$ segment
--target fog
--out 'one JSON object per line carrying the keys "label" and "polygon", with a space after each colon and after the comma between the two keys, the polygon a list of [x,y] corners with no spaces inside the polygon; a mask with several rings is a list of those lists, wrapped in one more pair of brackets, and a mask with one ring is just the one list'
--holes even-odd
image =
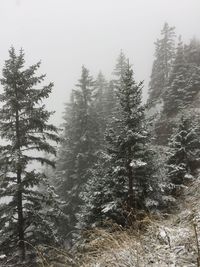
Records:
{"label": "fog", "polygon": [[56,111],[54,118],[54,122],[58,125],[62,122],[62,113],[64,109],[64,103],[68,101],[70,92],[80,75],[82,63],[86,66],[94,76],[101,70],[109,80],[116,60],[121,48],[133,64],[134,69],[137,80],[144,80],[144,100],[147,96],[147,91],[149,78],[151,71],[154,49],[154,42],[159,37],[160,31],[166,20],[171,26],[176,26],[176,33],[182,35],[184,42],[195,36],[200,38],[200,18],[199,14],[200,10],[200,0],[194,0],[100,0],[0,0],[0,15],[1,35],[0,58],[0,69],[8,57],[8,49],[12,45],[17,49],[22,47],[25,51],[27,64],[33,64],[42,59],[41,72],[47,73],[47,81],[53,81],[55,84],[54,90],[48,102],[48,107]]}

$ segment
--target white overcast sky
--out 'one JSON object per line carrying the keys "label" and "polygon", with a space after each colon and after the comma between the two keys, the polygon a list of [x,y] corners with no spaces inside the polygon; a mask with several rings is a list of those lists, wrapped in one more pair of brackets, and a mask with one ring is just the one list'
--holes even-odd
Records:
{"label": "white overcast sky", "polygon": [[54,122],[58,125],[61,121],[62,113],[64,109],[64,103],[68,101],[70,92],[80,75],[81,65],[84,64],[91,72],[94,77],[100,69],[108,79],[110,76],[121,48],[125,52],[133,65],[135,74],[137,80],[145,80],[144,96],[146,95],[152,63],[154,50],[154,41],[159,37],[160,31],[165,21],[176,28],[177,35],[181,34],[183,38],[186,42],[194,36],[200,39],[200,0],[0,0],[0,68],[2,69],[4,62],[8,57],[8,49],[12,45],[18,50],[21,46],[25,50],[26,58],[28,64],[33,64],[42,59],[41,71],[47,74],[47,80],[55,83],[54,90],[48,102],[48,107],[56,111],[54,118]]}

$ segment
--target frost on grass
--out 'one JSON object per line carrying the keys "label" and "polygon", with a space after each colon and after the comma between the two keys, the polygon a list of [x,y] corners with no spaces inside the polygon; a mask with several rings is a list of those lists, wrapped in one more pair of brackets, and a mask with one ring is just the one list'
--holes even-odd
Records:
{"label": "frost on grass", "polygon": [[[166,219],[158,218],[160,219],[147,218],[148,224],[145,231],[139,231],[139,229],[127,230],[118,229],[115,231],[110,231],[102,229],[95,229],[90,233],[88,241],[83,247],[84,255],[80,266],[89,267],[112,267],[134,267],[132,266],[149,267],[197,267],[197,248],[194,230],[194,222],[197,230],[197,234],[200,233],[200,182],[197,179],[189,189],[185,188],[183,199],[180,201],[179,208],[175,214],[171,215]],[[200,234],[199,235],[199,242],[200,240]]]}

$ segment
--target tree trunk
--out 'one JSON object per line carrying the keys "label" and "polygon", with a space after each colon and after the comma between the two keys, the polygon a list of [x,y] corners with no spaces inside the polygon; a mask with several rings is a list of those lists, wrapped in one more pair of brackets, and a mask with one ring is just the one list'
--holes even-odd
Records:
{"label": "tree trunk", "polygon": [[[20,154],[20,150],[21,146],[20,141],[20,135],[19,118],[19,114],[17,109],[16,111],[16,141],[17,161],[17,168],[16,172],[17,176],[17,203],[18,223],[18,230],[19,244],[18,244],[21,255],[21,260],[24,261],[25,259],[25,253],[24,226],[23,210],[22,195],[22,181],[21,177],[22,171],[20,160],[21,159]],[[17,95],[16,93],[16,97],[17,99]]]}
{"label": "tree trunk", "polygon": [[133,208],[134,204],[134,198],[133,183],[133,177],[132,166],[131,168],[130,163],[129,161],[127,168],[128,166],[128,181],[129,185],[128,196],[128,202],[129,208]]}
{"label": "tree trunk", "polygon": [[19,247],[21,254],[21,259],[22,261],[25,260],[25,251],[24,234],[24,224],[23,211],[22,200],[21,183],[21,171],[19,167],[18,166],[17,175],[17,181],[18,187],[17,198],[17,202],[18,220],[18,231],[19,243]]}

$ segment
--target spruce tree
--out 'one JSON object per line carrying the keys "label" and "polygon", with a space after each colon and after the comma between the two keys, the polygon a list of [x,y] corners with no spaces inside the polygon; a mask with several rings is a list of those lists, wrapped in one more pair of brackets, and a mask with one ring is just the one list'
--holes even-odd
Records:
{"label": "spruce tree", "polygon": [[[113,87],[114,85],[114,89],[115,95],[117,91],[118,91],[122,84],[122,80],[127,68],[127,63],[128,61],[125,54],[124,54],[123,50],[121,50],[119,55],[116,61],[115,67],[113,73],[114,79],[112,81]],[[116,98],[115,112],[117,112],[120,108],[120,106],[118,102],[118,98]]]}
{"label": "spruce tree", "polygon": [[150,82],[149,85],[149,102],[150,106],[155,106],[157,103],[162,102],[164,93],[165,93],[165,88],[168,82],[169,74],[170,74],[175,52],[175,42],[174,40],[175,36],[174,27],[170,27],[167,22],[165,23],[161,32],[161,38],[156,41],[155,44],[155,58],[153,64]]}
{"label": "spruce tree", "polygon": [[119,89],[117,88],[121,86],[122,78],[125,73],[127,66],[127,59],[123,51],[121,50],[119,55],[117,59],[117,60],[113,73],[114,76],[113,83],[116,91]]}
{"label": "spruce tree", "polygon": [[187,46],[186,44],[185,47],[185,51],[187,62],[190,63],[196,64],[196,66],[199,66],[200,64],[200,41],[196,38],[194,37]]}
{"label": "spruce tree", "polygon": [[[17,55],[13,46],[9,51],[9,59],[5,61],[1,83],[4,90],[0,97],[1,104],[0,113],[0,134],[5,143],[0,148],[1,159],[0,160],[1,171],[0,188],[0,199],[4,201],[0,205],[0,250],[9,256],[17,250],[20,254],[21,260],[25,260],[28,251],[33,251],[32,246],[36,246],[39,244],[54,244],[57,242],[55,221],[58,219],[58,214],[59,208],[54,200],[54,193],[52,188],[48,186],[47,179],[44,173],[39,171],[34,168],[34,162],[43,163],[54,167],[54,161],[48,159],[42,155],[42,152],[55,155],[56,151],[55,147],[49,141],[59,142],[58,130],[53,124],[47,124],[52,112],[47,111],[43,101],[48,98],[52,90],[53,83],[43,86],[39,89],[39,85],[43,82],[45,75],[36,76],[36,72],[40,66],[40,62],[27,68],[24,67],[25,63],[23,50]],[[44,192],[40,189],[43,183],[47,190]]]}
{"label": "spruce tree", "polygon": [[107,89],[104,94],[104,109],[106,120],[106,125],[108,126],[111,121],[115,111],[116,105],[116,100],[117,102],[115,91],[114,82],[112,81],[110,81],[107,87]]}
{"label": "spruce tree", "polygon": [[115,82],[111,81],[108,83],[102,73],[100,72],[97,77],[94,84],[94,105],[96,116],[96,121],[98,122],[99,128],[100,139],[101,145],[101,150],[105,144],[104,136],[107,128],[115,111],[116,103],[116,99],[115,92],[114,83]]}
{"label": "spruce tree", "polygon": [[118,96],[117,98],[117,93],[120,89],[122,85],[124,76],[128,65],[128,61],[123,51],[121,50],[116,62],[116,64],[113,72],[114,78],[110,83],[111,87],[110,89],[113,90],[115,103],[113,106],[112,113],[114,119],[115,116],[115,119],[121,119],[120,117],[122,113],[121,106],[119,100]]}
{"label": "spruce tree", "polygon": [[191,177],[196,175],[197,168],[199,167],[200,144],[199,131],[199,127],[197,123],[191,120],[191,118],[187,118],[181,117],[181,119],[176,130],[170,139],[169,148],[170,146],[171,150],[167,163],[168,175],[169,180],[172,185],[172,194],[177,195],[181,188],[186,182],[187,178],[191,178]]}
{"label": "spruce tree", "polygon": [[193,106],[194,102],[199,98],[200,78],[200,67],[199,62],[200,54],[200,50],[198,42],[196,40],[192,40],[189,45],[183,45],[180,37],[178,44],[174,62],[172,68],[168,81],[168,83],[164,97],[164,102],[163,111],[161,115],[161,118],[157,125],[157,129],[156,129],[158,137],[157,141],[162,144],[166,144],[168,139],[172,133],[172,129],[176,124],[176,117],[180,114],[186,109],[190,110]]}
{"label": "spruce tree", "polygon": [[169,79],[167,90],[165,94],[164,101],[164,111],[163,111],[167,116],[174,117],[181,109],[182,111],[186,104],[185,98],[188,90],[187,85],[188,69],[188,65],[186,61],[185,56],[183,44],[180,37],[179,36],[179,41],[178,45],[175,59],[173,64],[173,68]]}
{"label": "spruce tree", "polygon": [[96,153],[101,145],[98,117],[95,109],[94,100],[94,82],[88,71],[85,67],[82,67],[82,74],[76,89],[73,90],[72,95],[71,102],[67,107],[64,128],[63,140],[64,140],[60,149],[60,155],[57,162],[57,181],[58,191],[63,200],[66,202],[65,212],[69,217],[69,225],[65,231],[69,232],[76,229],[76,224],[78,228],[79,220],[76,216],[80,210],[80,206],[82,203],[82,199],[80,198],[80,194],[84,185],[88,179],[88,175],[87,173],[89,169],[95,162],[97,157]]}
{"label": "spruce tree", "polygon": [[106,95],[108,88],[108,84],[105,78],[101,72],[99,72],[99,73],[96,80],[95,79],[94,88],[94,106],[96,114],[97,115],[96,120],[97,120],[99,125],[99,129],[100,139],[101,145],[104,145],[104,135],[106,128],[107,121],[106,106],[106,99],[107,95]]}
{"label": "spruce tree", "polygon": [[187,89],[185,93],[185,97],[184,101],[187,106],[191,105],[195,100],[195,99],[200,96],[196,96],[200,93],[200,41],[195,38],[194,38],[190,41],[189,45],[185,45],[185,57],[188,65],[187,82]]}
{"label": "spruce tree", "polygon": [[145,124],[144,107],[141,103],[142,87],[142,82],[138,84],[134,81],[132,68],[127,64],[126,70],[122,77],[121,86],[118,87],[117,96],[120,106],[120,110],[121,114],[116,119],[115,117],[107,131],[106,137],[107,145],[107,152],[100,155],[99,162],[95,167],[91,174],[91,178],[88,184],[88,193],[90,197],[88,205],[92,208],[90,214],[86,208],[86,212],[92,220],[99,217],[99,219],[109,217],[121,224],[127,224],[126,210],[137,209],[145,209],[145,199],[150,196],[151,186],[153,183],[150,178],[155,168],[150,164],[153,154],[147,145],[149,137]]}
{"label": "spruce tree", "polygon": [[[149,152],[147,146],[149,136],[147,130],[145,123],[145,108],[142,104],[142,88],[143,84],[141,81],[138,85],[133,78],[133,72],[129,64],[127,64],[126,70],[122,78],[122,82],[117,92],[117,97],[119,101],[121,110],[121,118],[113,122],[114,127],[109,129],[106,137],[108,144],[108,151],[115,162],[114,164],[115,168],[113,174],[117,176],[118,179],[125,182],[126,186],[128,186],[128,192],[125,191],[127,203],[131,207],[133,207],[134,203],[142,207],[143,197],[144,196],[148,186],[149,165],[147,164]],[[119,187],[120,183],[118,183]]]}

